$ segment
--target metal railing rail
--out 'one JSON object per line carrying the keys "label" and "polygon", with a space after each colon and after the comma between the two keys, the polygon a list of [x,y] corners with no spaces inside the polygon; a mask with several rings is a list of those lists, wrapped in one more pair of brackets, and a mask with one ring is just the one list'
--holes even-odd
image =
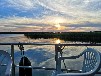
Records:
{"label": "metal railing rail", "polygon": [[0,43],[0,45],[20,45],[18,44],[25,45],[55,45],[60,46],[58,45],[65,46],[101,46],[101,44],[100,43],[96,44],[98,43],[94,44],[92,44],[88,43],[90,44],[86,43],[88,44],[84,43],[82,44],[78,43],[76,44],[74,43],[70,44],[72,43],[68,44],[55,44],[43,43],[35,43],[37,42],[30,43],[32,42],[28,43],[24,43],[20,42],[21,43],[17,42],[19,43]]}

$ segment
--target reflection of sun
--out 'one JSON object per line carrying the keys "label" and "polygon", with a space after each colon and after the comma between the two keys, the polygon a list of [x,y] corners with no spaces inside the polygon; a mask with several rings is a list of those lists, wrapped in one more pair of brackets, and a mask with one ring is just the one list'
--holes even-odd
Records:
{"label": "reflection of sun", "polygon": [[62,40],[58,39],[54,42],[57,44],[61,43],[61,41]]}

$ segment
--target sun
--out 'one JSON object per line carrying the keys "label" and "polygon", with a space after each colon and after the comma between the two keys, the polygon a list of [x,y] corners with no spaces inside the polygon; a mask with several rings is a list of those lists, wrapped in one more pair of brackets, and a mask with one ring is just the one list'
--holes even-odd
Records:
{"label": "sun", "polygon": [[66,27],[62,25],[61,25],[58,23],[54,25],[56,27],[55,30],[65,30]]}
{"label": "sun", "polygon": [[61,26],[58,22],[58,24],[54,25],[57,29],[58,30],[62,29],[61,28]]}
{"label": "sun", "polygon": [[56,24],[55,27],[60,28],[60,24]]}

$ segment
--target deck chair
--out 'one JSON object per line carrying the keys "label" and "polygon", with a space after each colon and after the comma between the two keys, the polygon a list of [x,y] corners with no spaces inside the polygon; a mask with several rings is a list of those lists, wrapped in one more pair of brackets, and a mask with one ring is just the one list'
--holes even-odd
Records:
{"label": "deck chair", "polygon": [[11,76],[12,63],[12,60],[10,54],[8,52],[1,50],[0,51],[0,76]]}
{"label": "deck chair", "polygon": [[[100,59],[101,60],[100,52],[96,51],[97,50],[90,48],[88,48],[84,50],[81,54],[77,56],[65,57],[59,57],[59,63],[60,67],[58,71],[60,72],[60,75],[59,73],[55,76],[94,76],[100,69],[101,63]],[[79,56],[84,56],[83,59],[84,57],[83,65],[81,73],[61,73],[61,65],[61,60],[70,59],[75,59],[81,57]]]}

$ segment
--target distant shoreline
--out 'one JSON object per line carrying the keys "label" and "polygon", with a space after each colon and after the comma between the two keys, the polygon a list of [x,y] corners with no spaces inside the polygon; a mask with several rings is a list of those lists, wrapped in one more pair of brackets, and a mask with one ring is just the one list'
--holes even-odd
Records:
{"label": "distant shoreline", "polygon": [[28,37],[26,38],[36,39],[45,38],[43,39],[57,38],[58,38],[65,41],[71,41],[78,42],[76,41],[83,42],[96,43],[101,43],[101,32],[100,31],[98,32],[94,31],[96,32],[34,32],[30,34],[31,33],[27,34],[24,34],[24,36]]}

